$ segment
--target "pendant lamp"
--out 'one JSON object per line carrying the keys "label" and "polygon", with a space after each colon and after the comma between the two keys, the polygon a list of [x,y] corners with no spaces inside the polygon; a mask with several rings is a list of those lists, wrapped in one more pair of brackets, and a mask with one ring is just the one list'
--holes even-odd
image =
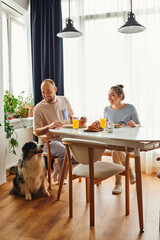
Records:
{"label": "pendant lamp", "polygon": [[73,27],[73,21],[74,20],[70,19],[70,0],[69,1],[69,18],[67,18],[65,19],[66,25],[66,27],[56,35],[59,37],[62,38],[74,38],[82,36],[82,33],[77,30]]}
{"label": "pendant lamp", "polygon": [[121,33],[125,33],[128,34],[141,32],[145,30],[147,28],[137,22],[135,16],[136,15],[132,12],[132,0],[130,0],[131,6],[131,11],[129,12],[128,13],[128,19],[126,23],[121,27],[117,30]]}

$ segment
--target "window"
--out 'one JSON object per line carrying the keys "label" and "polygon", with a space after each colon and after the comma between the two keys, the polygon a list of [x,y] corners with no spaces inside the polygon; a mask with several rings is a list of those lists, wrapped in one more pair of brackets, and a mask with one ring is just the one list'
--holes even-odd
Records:
{"label": "window", "polygon": [[2,10],[2,26],[3,48],[3,79],[4,91],[8,90],[17,97],[24,90],[27,97],[32,91],[32,86],[30,70],[30,50],[28,32],[29,34],[28,27],[28,15],[23,15],[16,12],[14,16],[14,11],[10,12],[11,11]]}
{"label": "window", "polygon": [[[142,125],[147,126],[159,126],[160,111],[156,111],[159,109],[159,78],[160,72],[159,63],[160,47],[159,43],[160,39],[160,32],[157,30],[160,19],[160,1],[141,1],[135,0],[133,3],[133,12],[135,13],[137,21],[147,27],[145,32],[134,34],[121,34],[116,30],[126,22],[127,11],[130,11],[130,1],[124,1],[120,4],[118,0],[71,0],[71,17],[74,21],[74,26],[83,33],[82,37],[73,39],[64,39],[64,72],[65,94],[70,100],[74,111],[79,110],[81,115],[86,115],[90,122],[100,118],[99,117],[103,112],[104,106],[109,105],[107,98],[109,88],[116,84],[123,84],[126,97],[125,101],[134,104],[137,109]],[[65,19],[67,17],[68,9],[67,0],[62,0],[62,13]]]}
{"label": "window", "polygon": [[[160,73],[159,63],[160,49],[160,33],[159,29],[160,15],[160,1],[133,0],[133,11],[136,16],[136,20],[141,24],[147,27],[145,32],[134,34],[121,34],[116,30],[126,22],[127,12],[130,11],[130,1],[126,0],[122,1],[112,0],[71,0],[71,17],[74,21],[74,26],[83,33],[82,37],[74,39],[64,39],[64,72],[65,94],[70,100],[74,113],[80,116],[85,115],[88,120],[88,124],[99,119],[103,112],[104,107],[109,105],[108,99],[108,92],[110,87],[116,84],[123,84],[126,98],[124,102],[133,104],[136,107],[142,126],[149,127],[159,127],[160,111],[159,105]],[[159,169],[156,159],[157,150],[148,154],[143,153],[141,160],[142,170],[148,173],[154,172]],[[64,18],[68,17],[68,9],[67,0],[62,0],[62,13]]]}

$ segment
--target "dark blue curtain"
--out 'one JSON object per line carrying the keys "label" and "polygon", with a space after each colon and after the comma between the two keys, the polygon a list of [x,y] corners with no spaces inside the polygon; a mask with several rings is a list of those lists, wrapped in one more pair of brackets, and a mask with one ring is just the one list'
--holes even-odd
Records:
{"label": "dark blue curtain", "polygon": [[61,0],[31,0],[31,39],[32,61],[32,67],[33,87],[33,91],[35,104],[42,100],[41,92],[40,87],[42,81],[46,78],[50,78],[54,80],[58,89],[57,94],[60,95],[64,95],[63,69],[63,46],[62,39],[58,38],[56,35],[62,28]]}

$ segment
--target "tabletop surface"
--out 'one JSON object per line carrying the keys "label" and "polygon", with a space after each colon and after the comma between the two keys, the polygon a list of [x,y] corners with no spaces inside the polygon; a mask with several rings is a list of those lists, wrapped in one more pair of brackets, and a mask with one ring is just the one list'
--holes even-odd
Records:
{"label": "tabletop surface", "polygon": [[121,140],[135,142],[160,142],[160,128],[153,128],[137,127],[133,128],[126,126],[124,127],[114,129],[113,133],[107,133],[106,131],[96,132],[84,132],[84,130],[83,128],[76,130],[75,130],[71,128],[62,128],[64,127],[57,129],[50,129],[51,132],[57,133],[61,135],[63,137],[74,137],[78,138],[78,137],[86,139],[84,138],[86,138],[91,140],[96,138],[98,140],[97,141],[110,139],[111,140]]}

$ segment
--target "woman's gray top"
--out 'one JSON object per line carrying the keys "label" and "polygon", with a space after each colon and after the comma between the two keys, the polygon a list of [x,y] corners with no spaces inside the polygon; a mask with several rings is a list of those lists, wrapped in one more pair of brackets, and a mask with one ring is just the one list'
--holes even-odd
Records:
{"label": "woman's gray top", "polygon": [[138,115],[135,107],[131,104],[127,104],[124,108],[117,110],[113,109],[109,106],[105,107],[104,112],[104,117],[105,117],[109,120],[107,121],[111,121],[115,124],[116,124],[120,123],[125,124],[131,120],[132,120],[137,124],[139,124],[140,123]]}

